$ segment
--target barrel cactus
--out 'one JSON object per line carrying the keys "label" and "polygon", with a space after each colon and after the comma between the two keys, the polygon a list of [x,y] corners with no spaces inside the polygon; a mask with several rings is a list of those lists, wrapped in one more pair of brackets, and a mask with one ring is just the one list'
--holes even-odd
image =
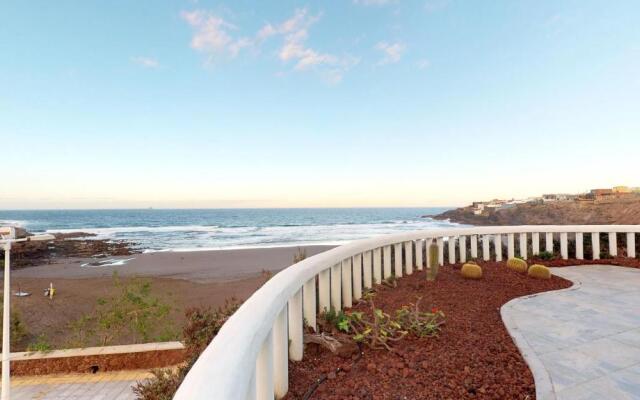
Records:
{"label": "barrel cactus", "polygon": [[538,279],[550,279],[551,277],[551,273],[549,268],[543,265],[537,264],[533,264],[535,265],[530,266],[527,273],[530,277]]}
{"label": "barrel cactus", "polygon": [[469,279],[480,279],[482,276],[482,268],[476,264],[474,263],[467,263],[462,266],[461,270],[461,274],[464,278]]}
{"label": "barrel cactus", "polygon": [[512,258],[507,261],[507,267],[517,272],[524,273],[528,272],[527,271],[528,266],[525,260],[518,258]]}
{"label": "barrel cactus", "polygon": [[427,269],[427,281],[434,281],[437,276],[439,268],[439,248],[437,244],[432,242],[427,249],[428,254],[429,266]]}

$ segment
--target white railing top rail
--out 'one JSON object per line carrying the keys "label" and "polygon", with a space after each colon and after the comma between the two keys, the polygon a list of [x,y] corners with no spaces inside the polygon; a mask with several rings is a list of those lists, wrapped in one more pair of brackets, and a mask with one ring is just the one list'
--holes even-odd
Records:
{"label": "white railing top rail", "polygon": [[408,241],[443,237],[519,233],[576,233],[611,232],[618,233],[631,232],[640,233],[640,225],[528,225],[526,226],[501,226],[458,228],[414,231],[381,236],[352,242],[308,258],[278,273],[250,297],[225,324],[216,337],[195,363],[177,392],[174,400],[220,399],[245,399],[254,371],[256,359],[263,343],[273,326],[274,321],[288,301],[301,287],[304,283],[326,269],[350,257],[373,249]]}

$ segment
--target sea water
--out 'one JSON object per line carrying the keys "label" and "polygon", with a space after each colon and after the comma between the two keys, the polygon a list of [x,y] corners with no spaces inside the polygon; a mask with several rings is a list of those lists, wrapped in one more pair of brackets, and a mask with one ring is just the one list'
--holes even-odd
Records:
{"label": "sea water", "polygon": [[440,221],[422,216],[441,213],[449,208],[297,208],[293,209],[178,209],[96,210],[42,210],[0,211],[0,225],[14,225],[23,227],[32,232],[62,233],[83,232],[95,234],[94,239],[121,240],[131,242],[133,247],[145,251],[184,251],[252,248],[309,245],[329,245],[340,244],[359,239],[411,230],[445,228],[459,225],[445,221]]}

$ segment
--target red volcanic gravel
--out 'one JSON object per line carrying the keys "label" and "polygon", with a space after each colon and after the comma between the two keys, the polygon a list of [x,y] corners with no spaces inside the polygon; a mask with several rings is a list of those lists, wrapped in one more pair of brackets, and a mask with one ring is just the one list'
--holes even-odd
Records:
{"label": "red volcanic gravel", "polygon": [[[446,323],[437,337],[421,338],[410,336],[393,344],[395,351],[365,349],[361,358],[343,359],[313,345],[307,346],[303,362],[289,362],[289,393],[286,399],[301,399],[317,379],[328,373],[328,379],[321,383],[310,399],[356,400],[379,399],[399,400],[404,399],[535,399],[535,389],[533,376],[505,328],[500,315],[500,307],[511,299],[531,294],[570,287],[571,282],[555,276],[548,280],[537,280],[507,269],[504,263],[482,262],[483,278],[476,281],[463,279],[459,272],[461,265],[441,267],[436,282],[426,282],[425,271],[415,271],[413,275],[399,279],[397,288],[376,286],[375,306],[394,316],[396,310],[421,298],[420,309],[428,312],[434,306],[446,313]],[[357,304],[354,309],[370,313],[369,304]]]}

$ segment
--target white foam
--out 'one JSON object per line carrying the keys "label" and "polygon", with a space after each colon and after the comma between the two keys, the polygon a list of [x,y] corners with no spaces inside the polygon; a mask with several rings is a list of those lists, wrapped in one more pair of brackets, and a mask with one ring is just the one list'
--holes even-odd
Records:
{"label": "white foam", "polygon": [[136,258],[130,258],[126,259],[114,259],[102,260],[100,261],[81,264],[81,267],[92,268],[98,268],[112,266],[121,266],[125,265],[128,261],[134,260]]}

